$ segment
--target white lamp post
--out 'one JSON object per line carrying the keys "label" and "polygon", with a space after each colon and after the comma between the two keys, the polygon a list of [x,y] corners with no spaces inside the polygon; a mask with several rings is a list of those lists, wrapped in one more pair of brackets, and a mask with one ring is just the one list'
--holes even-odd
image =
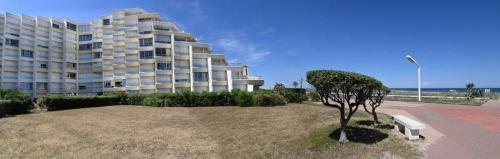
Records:
{"label": "white lamp post", "polygon": [[421,86],[420,71],[420,65],[415,61],[417,60],[413,59],[410,55],[407,55],[406,58],[408,61],[416,65],[417,66],[418,82],[418,101],[421,102]]}

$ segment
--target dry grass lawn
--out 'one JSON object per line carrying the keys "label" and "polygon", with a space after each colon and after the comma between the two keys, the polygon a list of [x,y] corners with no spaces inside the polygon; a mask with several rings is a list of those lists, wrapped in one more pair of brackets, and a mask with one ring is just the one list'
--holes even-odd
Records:
{"label": "dry grass lawn", "polygon": [[[132,106],[115,106],[70,110],[23,115],[12,117],[0,118],[0,158],[378,158],[385,157],[408,158],[420,158],[421,154],[415,148],[388,129],[375,129],[381,134],[388,135],[378,141],[371,143],[356,142],[352,142],[346,145],[338,145],[330,135],[338,126],[338,111],[333,108],[302,104],[289,104],[288,106],[268,107],[203,107],[193,108],[171,107],[163,108]],[[365,114],[359,113],[352,120],[353,126],[372,130],[371,126],[355,125],[356,121],[369,119]],[[383,121],[388,122],[387,116],[382,116]]]}

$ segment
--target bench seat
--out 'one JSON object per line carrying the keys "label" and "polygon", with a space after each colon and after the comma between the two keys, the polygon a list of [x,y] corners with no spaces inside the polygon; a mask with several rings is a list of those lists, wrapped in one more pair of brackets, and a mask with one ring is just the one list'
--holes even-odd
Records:
{"label": "bench seat", "polygon": [[395,129],[401,132],[403,132],[404,130],[405,137],[410,140],[414,140],[419,139],[420,135],[420,130],[423,130],[425,127],[425,125],[419,122],[404,116],[400,115],[394,115],[393,117],[395,124]]}

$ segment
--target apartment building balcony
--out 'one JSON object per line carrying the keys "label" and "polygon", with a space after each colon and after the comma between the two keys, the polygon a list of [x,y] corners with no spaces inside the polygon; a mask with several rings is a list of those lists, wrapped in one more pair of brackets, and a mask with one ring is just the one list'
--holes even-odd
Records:
{"label": "apartment building balcony", "polygon": [[152,46],[145,46],[141,47],[138,47],[138,50],[141,51],[147,51],[154,50],[154,47]]}
{"label": "apartment building balcony", "polygon": [[153,72],[154,70],[149,71],[151,72],[141,72],[139,73],[141,77],[148,77],[156,75],[155,74],[155,72]]}
{"label": "apartment building balcony", "polygon": [[120,52],[114,52],[113,55],[114,58],[121,57],[125,57],[126,56],[123,52],[119,53]]}
{"label": "apartment building balcony", "polygon": [[126,66],[125,62],[120,62],[122,63],[117,63],[113,64],[113,67],[117,69],[124,68],[126,68]]}
{"label": "apartment building balcony", "polygon": [[190,58],[189,59],[189,54],[181,53],[176,52],[175,55],[174,59],[175,58],[177,60],[189,60]]}
{"label": "apartment building balcony", "polygon": [[128,74],[128,73],[125,75],[127,79],[129,79],[134,78],[132,79],[140,78],[140,74]]}
{"label": "apartment building balcony", "polygon": [[212,70],[215,71],[225,71],[229,69],[229,67],[228,66],[220,65],[212,65]]}
{"label": "apartment building balcony", "polygon": [[214,80],[213,82],[212,80],[212,85],[213,85],[216,86],[214,85],[221,86],[227,86],[228,84],[227,80]]}
{"label": "apartment building balcony", "polygon": [[123,30],[114,30],[113,35],[114,36],[116,36],[125,35],[125,31]]}
{"label": "apartment building balcony", "polygon": [[156,61],[159,62],[163,62],[172,61],[172,57],[168,54],[165,56],[155,56]]}
{"label": "apartment building balcony", "polygon": [[126,90],[129,91],[136,91],[141,89],[141,87],[139,86],[126,86]]}
{"label": "apartment building balcony", "polygon": [[102,62],[103,59],[101,58],[93,58],[92,57],[91,62]]}
{"label": "apartment building balcony", "polygon": [[132,50],[126,49],[125,52],[125,54],[137,54],[140,52],[136,49],[134,49]]}
{"label": "apartment building balcony", "polygon": [[121,91],[125,91],[128,89],[125,87],[106,87],[102,89],[104,90],[102,91],[107,92],[112,92]]}
{"label": "apartment building balcony", "polygon": [[109,81],[114,79],[114,75],[106,75],[101,78],[105,81]]}
{"label": "apartment building balcony", "polygon": [[113,47],[118,47],[125,46],[126,45],[124,40],[120,41],[116,41],[113,43]]}
{"label": "apartment building balcony", "polygon": [[113,54],[109,55],[104,55],[103,54],[102,59],[107,60],[112,60],[115,58],[111,55]]}
{"label": "apartment building balcony", "polygon": [[156,61],[153,59],[141,59],[138,61],[142,64],[148,64],[153,63]]}
{"label": "apartment building balcony", "polygon": [[152,38],[155,36],[152,34],[138,34],[138,38]]}
{"label": "apartment building balcony", "polygon": [[160,88],[158,89],[163,88],[172,88],[172,86],[173,86],[171,82],[166,82],[164,83],[158,83],[156,84],[156,88]]}
{"label": "apartment building balcony", "polygon": [[114,77],[115,80],[125,80],[126,78],[126,74],[116,74]]}
{"label": "apartment building balcony", "polygon": [[209,58],[210,56],[210,54],[206,53],[195,53],[193,52],[192,54],[193,58]]}
{"label": "apartment building balcony", "polygon": [[68,77],[65,81],[69,83],[75,83],[78,81],[75,79],[70,79]]}
{"label": "apartment building balcony", "polygon": [[128,66],[138,66],[140,63],[138,61],[134,61],[132,62],[126,62],[125,65]]}
{"label": "apartment building balcony", "polygon": [[163,43],[156,41],[155,40],[154,47],[157,48],[170,48],[173,46],[169,43]]}
{"label": "apartment building balcony", "polygon": [[125,26],[124,30],[127,31],[133,31],[138,30],[138,26],[136,25],[132,25],[134,26]]}
{"label": "apartment building balcony", "polygon": [[175,87],[190,88],[190,82],[177,82],[176,80],[175,85]]}
{"label": "apartment building balcony", "polygon": [[103,43],[102,48],[103,49],[109,49],[107,50],[112,49],[113,49],[113,45],[107,45]]}
{"label": "apartment building balcony", "polygon": [[102,69],[108,71],[110,71],[114,69],[113,66],[107,65],[105,66],[103,66]]}
{"label": "apartment building balcony", "polygon": [[33,66],[24,66],[23,65],[19,66],[20,70],[23,71],[32,72],[33,70]]}
{"label": "apartment building balcony", "polygon": [[172,74],[172,70],[158,70],[157,69],[156,74],[161,75],[171,75]]}
{"label": "apartment building balcony", "polygon": [[208,67],[204,66],[206,67],[194,66],[193,66],[192,70],[193,68],[193,72],[208,72]]}
{"label": "apartment building balcony", "polygon": [[175,73],[190,73],[190,71],[189,67],[185,68],[185,67],[178,68],[180,67],[176,67],[175,69]]}
{"label": "apartment building balcony", "polygon": [[149,84],[141,84],[140,89],[156,89],[156,85],[153,83]]}
{"label": "apartment building balcony", "polygon": [[199,82],[195,81],[194,83],[193,81],[193,86],[196,87],[208,87],[209,86],[209,82],[207,81],[203,82]]}

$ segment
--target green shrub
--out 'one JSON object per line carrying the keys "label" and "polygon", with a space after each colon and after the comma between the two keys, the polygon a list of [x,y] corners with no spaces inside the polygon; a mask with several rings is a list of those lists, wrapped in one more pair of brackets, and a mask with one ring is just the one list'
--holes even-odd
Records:
{"label": "green shrub", "polygon": [[45,97],[41,97],[38,101],[38,105],[44,107],[49,111],[61,110],[70,109],[80,108],[95,107],[103,106],[116,105],[120,104],[120,98],[116,96],[103,96],[89,97],[85,97],[79,96],[81,97],[69,96],[43,96]]}
{"label": "green shrub", "polygon": [[318,93],[316,92],[310,92],[309,95],[310,100],[314,102],[319,102],[320,101],[320,97]]}
{"label": "green shrub", "polygon": [[24,93],[16,90],[0,90],[0,116],[9,115],[13,115],[27,113],[33,108],[33,106],[30,95]]}
{"label": "green shrub", "polygon": [[237,106],[241,106],[245,107],[247,106],[251,106],[255,103],[253,101],[253,97],[252,93],[242,91],[238,90],[233,90],[235,91],[232,91],[235,102],[235,103]]}
{"label": "green shrub", "polygon": [[125,104],[132,105],[142,105],[143,101],[144,101],[145,95],[141,94],[126,94]]}
{"label": "green shrub", "polygon": [[307,99],[308,99],[306,94],[306,90],[302,88],[286,88],[284,97],[286,98],[289,103],[302,103],[303,101],[307,101]]}
{"label": "green shrub", "polygon": [[286,100],[283,96],[273,93],[272,94],[266,93],[258,93],[254,94],[252,99],[254,103],[253,105],[258,106],[271,106],[282,105],[286,104]]}
{"label": "green shrub", "polygon": [[260,90],[256,92],[249,92],[237,90],[230,92],[225,91],[223,92],[205,92],[199,93],[197,92],[183,91],[179,93],[170,93],[166,94],[156,93],[144,95],[144,94],[109,93],[102,96],[92,97],[80,97],[58,96],[48,96],[40,98],[39,105],[44,107],[50,111],[57,110],[92,107],[124,104],[133,105],[140,105],[158,107],[162,107],[179,106],[183,107],[204,106],[273,106],[286,104],[286,100],[283,96],[279,95],[273,91],[268,91]]}

